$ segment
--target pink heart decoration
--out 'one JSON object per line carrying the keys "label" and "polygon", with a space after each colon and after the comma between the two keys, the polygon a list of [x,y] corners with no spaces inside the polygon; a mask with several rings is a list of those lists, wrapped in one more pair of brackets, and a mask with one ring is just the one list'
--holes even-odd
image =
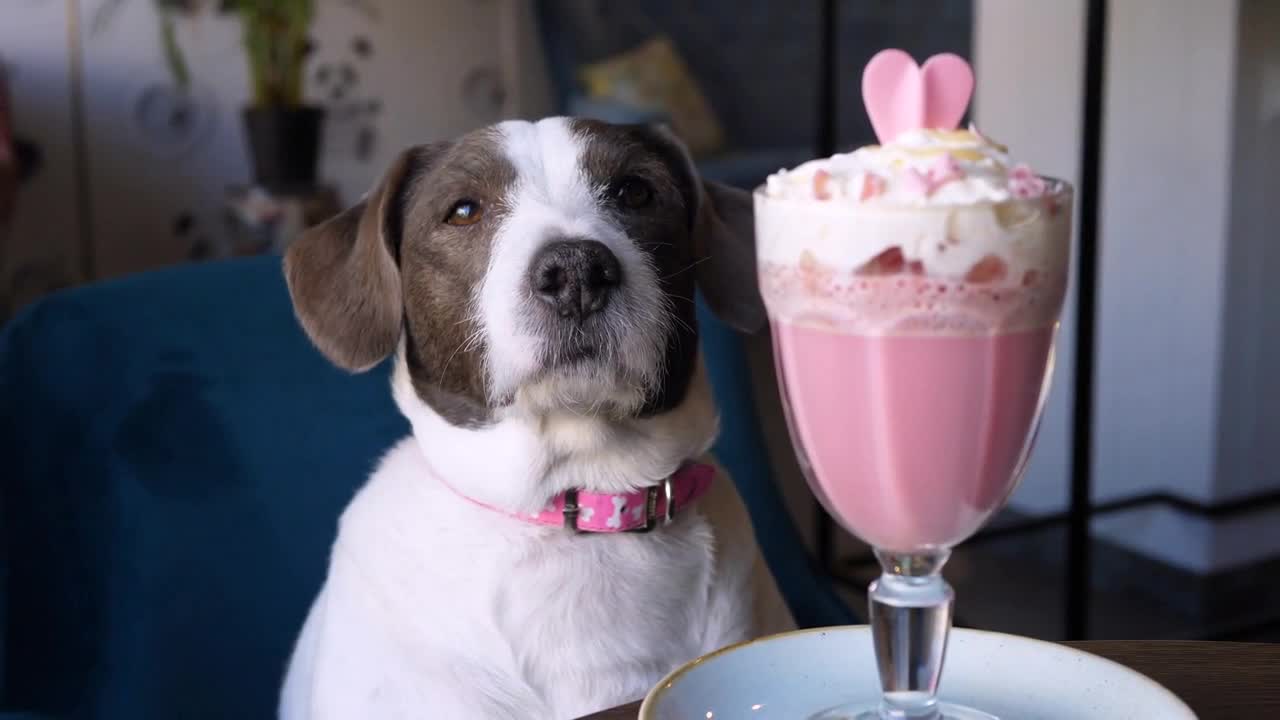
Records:
{"label": "pink heart decoration", "polygon": [[931,56],[921,68],[907,52],[895,48],[878,52],[868,63],[863,73],[862,88],[864,103],[876,134],[882,143],[890,142],[904,131],[923,128],[948,130],[955,129],[963,117],[972,96],[974,81],[972,69],[962,57],[948,53]]}

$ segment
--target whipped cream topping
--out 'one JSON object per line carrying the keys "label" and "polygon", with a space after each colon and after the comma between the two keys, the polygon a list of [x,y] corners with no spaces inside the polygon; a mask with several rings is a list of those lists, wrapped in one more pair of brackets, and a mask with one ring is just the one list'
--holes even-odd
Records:
{"label": "whipped cream topping", "polygon": [[[836,324],[872,328],[895,326],[897,315],[918,315],[917,298],[880,293],[874,302],[851,290],[892,280],[892,287],[950,287],[926,308],[943,325],[949,324],[963,293],[980,291],[1000,300],[984,314],[989,329],[1036,326],[1056,319],[1069,263],[1072,194],[1065,184],[1040,177],[1024,165],[1012,163],[1007,149],[971,128],[967,130],[914,130],[902,133],[893,142],[809,162],[774,174],[755,195],[756,240],[763,292],[771,313],[778,317],[822,315]],[[1025,300],[1035,308],[1028,314],[1014,306]],[[963,300],[967,314],[974,304]]]}
{"label": "whipped cream topping", "polygon": [[782,170],[768,177],[765,192],[769,197],[794,198],[862,204],[908,206],[959,205],[1002,202],[1014,198],[1030,198],[1045,194],[1046,183],[1026,166],[1012,163],[1006,147],[992,141],[970,126],[969,130],[942,130],[920,129],[904,132],[888,144],[863,147],[853,152],[807,162],[791,170]]}

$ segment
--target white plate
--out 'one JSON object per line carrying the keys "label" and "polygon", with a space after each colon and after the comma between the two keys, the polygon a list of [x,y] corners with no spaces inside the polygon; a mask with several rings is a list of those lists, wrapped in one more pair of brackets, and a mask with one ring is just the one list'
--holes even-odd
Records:
{"label": "white plate", "polygon": [[[853,701],[875,701],[880,691],[868,627],[853,626],[800,631],[782,634],[726,648],[684,665],[663,679],[647,696],[640,711],[640,720],[799,720],[826,708]],[[959,629],[951,632],[939,698],[978,709],[1008,720],[1196,720],[1193,712],[1169,691],[1142,674],[1106,659],[1061,645],[1005,634]]]}

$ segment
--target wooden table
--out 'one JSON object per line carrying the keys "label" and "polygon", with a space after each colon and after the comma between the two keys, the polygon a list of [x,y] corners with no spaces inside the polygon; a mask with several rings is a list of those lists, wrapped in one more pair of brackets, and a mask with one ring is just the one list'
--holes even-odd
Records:
{"label": "wooden table", "polygon": [[[1148,676],[1174,692],[1195,711],[1201,720],[1250,720],[1254,718],[1280,718],[1280,644],[1164,641],[1092,641],[1066,644],[1119,662]],[[582,720],[635,720],[638,715],[639,702],[593,715]]]}

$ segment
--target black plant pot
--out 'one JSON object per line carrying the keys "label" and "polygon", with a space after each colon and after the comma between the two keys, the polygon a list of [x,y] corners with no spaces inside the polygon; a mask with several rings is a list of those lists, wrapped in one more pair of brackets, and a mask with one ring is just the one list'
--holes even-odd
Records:
{"label": "black plant pot", "polygon": [[244,110],[243,117],[254,168],[254,176],[257,184],[273,192],[284,193],[308,191],[316,186],[318,157],[324,114],[323,108],[305,107],[251,107]]}

